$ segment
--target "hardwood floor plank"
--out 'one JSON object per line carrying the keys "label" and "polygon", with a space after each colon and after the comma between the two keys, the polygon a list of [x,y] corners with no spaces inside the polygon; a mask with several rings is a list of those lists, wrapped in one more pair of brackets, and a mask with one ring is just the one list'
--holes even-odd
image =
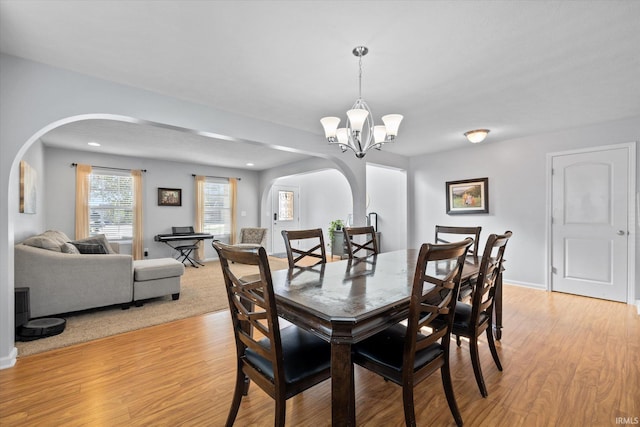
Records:
{"label": "hardwood floor plank", "polygon": [[[229,314],[225,311],[191,318],[19,359],[15,367],[0,371],[0,426],[216,426],[224,424],[231,400],[235,375],[235,348]],[[615,417],[640,417],[640,372],[639,353],[640,319],[634,307],[623,304],[506,285],[504,289],[504,339],[496,345],[505,371],[497,371],[484,338],[480,342],[480,358],[489,396],[482,398],[474,380],[467,341],[459,348],[452,342],[451,364],[454,390],[466,426],[542,426],[571,425],[592,426],[615,425]],[[360,426],[404,426],[401,388],[356,366],[356,416]],[[330,380],[287,401],[287,426],[330,426]],[[416,387],[417,415],[419,425],[455,426],[444,396],[440,376],[436,374]],[[240,407],[236,425],[273,426],[274,402],[253,384]]]}

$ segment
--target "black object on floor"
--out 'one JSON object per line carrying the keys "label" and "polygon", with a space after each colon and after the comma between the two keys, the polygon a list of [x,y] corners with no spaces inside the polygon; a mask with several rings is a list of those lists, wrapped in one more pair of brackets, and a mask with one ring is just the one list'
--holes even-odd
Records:
{"label": "black object on floor", "polygon": [[52,336],[57,335],[63,332],[66,326],[66,320],[61,318],[42,318],[38,319],[30,320],[16,330],[16,341],[31,341]]}

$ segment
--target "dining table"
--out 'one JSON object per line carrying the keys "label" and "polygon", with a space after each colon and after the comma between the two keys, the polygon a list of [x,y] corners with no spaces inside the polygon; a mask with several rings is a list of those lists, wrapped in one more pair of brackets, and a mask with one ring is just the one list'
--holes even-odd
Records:
{"label": "dining table", "polygon": [[[333,426],[356,426],[355,403],[354,370],[351,352],[351,346],[407,318],[409,310],[409,302],[419,249],[404,249],[379,254],[359,259],[355,258],[321,264],[311,267],[272,271],[272,280],[279,316],[329,342],[331,347],[331,402]],[[450,261],[428,263],[427,274],[443,278],[454,266]],[[478,275],[481,260],[472,256],[467,258],[462,273],[462,280]]]}

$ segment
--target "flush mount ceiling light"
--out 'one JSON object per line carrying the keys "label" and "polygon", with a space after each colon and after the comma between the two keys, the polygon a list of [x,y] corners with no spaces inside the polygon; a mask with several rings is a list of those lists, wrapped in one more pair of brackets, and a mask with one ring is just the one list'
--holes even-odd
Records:
{"label": "flush mount ceiling light", "polygon": [[367,104],[362,98],[362,57],[368,53],[368,48],[364,46],[358,46],[351,51],[359,60],[359,95],[351,110],[347,111],[346,127],[338,128],[341,119],[337,117],[324,117],[320,121],[323,126],[327,140],[331,144],[337,144],[344,153],[348,149],[352,149],[357,157],[362,159],[370,148],[380,149],[384,143],[394,142],[399,126],[404,116],[397,114],[390,114],[382,117],[383,125],[374,126],[373,116]]}
{"label": "flush mount ceiling light", "polygon": [[490,131],[489,129],[475,129],[477,130],[473,130],[465,132],[464,135],[468,140],[469,142],[474,143],[478,143],[483,141],[487,136]]}
{"label": "flush mount ceiling light", "polygon": [[90,146],[98,147],[102,145],[101,144],[93,141],[86,143]]}

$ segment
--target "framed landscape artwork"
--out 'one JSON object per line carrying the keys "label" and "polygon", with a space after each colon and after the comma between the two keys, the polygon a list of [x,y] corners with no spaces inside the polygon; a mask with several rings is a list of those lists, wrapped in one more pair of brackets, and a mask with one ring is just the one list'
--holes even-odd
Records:
{"label": "framed landscape artwork", "polygon": [[158,206],[181,206],[181,189],[165,188],[158,188]]}
{"label": "framed landscape artwork", "polygon": [[489,213],[489,205],[488,178],[472,179],[446,182],[446,211],[448,215]]}
{"label": "framed landscape artwork", "polygon": [[20,161],[20,197],[19,202],[20,208],[19,213],[36,214],[36,198],[37,194],[36,190],[37,174],[35,170],[25,161]]}

